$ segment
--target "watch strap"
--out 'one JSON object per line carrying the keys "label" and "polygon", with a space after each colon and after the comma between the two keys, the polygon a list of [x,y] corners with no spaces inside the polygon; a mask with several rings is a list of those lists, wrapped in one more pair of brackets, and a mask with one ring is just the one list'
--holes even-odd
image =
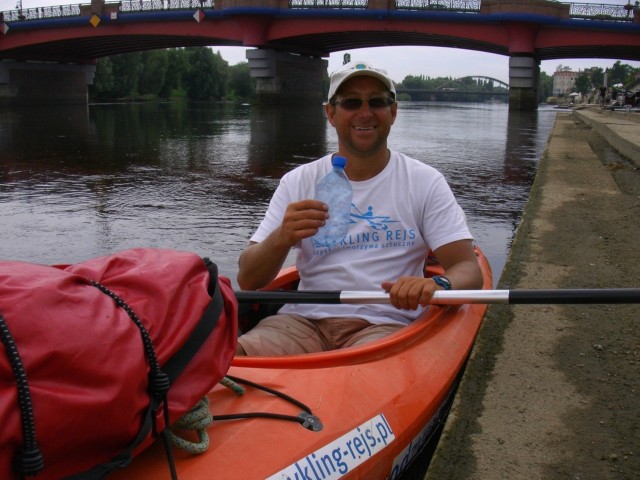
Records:
{"label": "watch strap", "polygon": [[432,278],[436,284],[445,289],[446,290],[451,290],[452,288],[451,281],[447,278],[443,276],[434,276]]}

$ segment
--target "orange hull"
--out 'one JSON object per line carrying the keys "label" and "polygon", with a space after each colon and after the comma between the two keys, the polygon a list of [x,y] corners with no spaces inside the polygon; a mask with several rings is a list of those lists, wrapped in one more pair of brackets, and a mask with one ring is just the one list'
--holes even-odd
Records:
{"label": "orange hull", "polygon": [[[397,478],[428,440],[430,435],[446,415],[451,393],[455,387],[473,345],[487,305],[464,305],[453,307],[432,307],[414,323],[389,337],[360,347],[324,353],[281,357],[247,357],[234,359],[229,374],[276,390],[304,403],[323,425],[321,431],[313,431],[296,422],[262,418],[214,421],[208,429],[211,445],[206,453],[195,455],[173,449],[179,480],[210,479],[322,479],[347,478],[378,479]],[[251,412],[265,412],[296,416],[303,412],[301,408],[271,394],[248,386],[243,397],[222,386],[218,386],[209,393],[210,409],[214,416]],[[109,478],[135,478],[170,479],[169,467],[161,443],[156,444],[136,458],[125,470],[115,473]],[[491,271],[486,258],[478,251],[485,278],[485,289],[492,288]],[[277,289],[295,279],[295,271],[287,268],[274,284]]]}

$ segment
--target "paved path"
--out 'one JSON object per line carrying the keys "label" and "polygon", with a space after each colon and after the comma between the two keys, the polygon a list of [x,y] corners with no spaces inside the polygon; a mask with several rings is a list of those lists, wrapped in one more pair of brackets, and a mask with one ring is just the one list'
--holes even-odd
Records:
{"label": "paved path", "polygon": [[[490,306],[444,433],[426,477],[427,480],[516,480],[523,479],[617,480],[640,479],[640,307],[636,305],[541,305],[497,306]],[[559,112],[498,288],[575,288],[640,287],[640,170],[640,126],[630,114],[586,110],[570,113]],[[611,152],[609,145],[625,145],[626,159]]]}

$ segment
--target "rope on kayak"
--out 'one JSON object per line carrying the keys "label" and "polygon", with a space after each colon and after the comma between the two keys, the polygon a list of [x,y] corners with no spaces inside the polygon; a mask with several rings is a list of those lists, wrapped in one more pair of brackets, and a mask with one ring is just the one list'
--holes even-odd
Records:
{"label": "rope on kayak", "polygon": [[[169,435],[172,444],[175,446],[193,454],[201,454],[208,450],[210,443],[207,428],[212,422],[213,418],[209,409],[209,401],[207,397],[203,397],[191,410],[184,415],[170,428]],[[198,442],[189,441],[179,436],[175,433],[174,429],[187,430],[195,430],[198,436]]]}
{"label": "rope on kayak", "polygon": [[224,386],[230,389],[235,393],[241,396],[245,393],[245,389],[241,386],[239,385],[230,378],[226,376],[221,379],[219,383]]}
{"label": "rope on kayak", "polygon": [[[322,430],[322,424],[316,416],[314,416],[310,408],[301,402],[283,393],[247,380],[227,375],[219,383],[241,396],[245,393],[245,389],[239,384],[244,384],[277,396],[299,407],[305,411],[296,416],[265,412],[253,412],[225,415],[211,415],[208,398],[204,397],[188,412],[179,419],[169,430],[168,434],[172,445],[193,454],[201,454],[208,450],[210,443],[207,429],[214,420],[223,420],[257,418],[275,419],[295,422],[312,431],[318,431]],[[187,440],[177,434],[175,430],[194,430],[199,438],[197,442]]]}
{"label": "rope on kayak", "polygon": [[315,416],[310,408],[301,402],[283,393],[278,391],[242,378],[227,375],[225,378],[237,384],[244,384],[266,392],[283,399],[291,403],[304,410],[297,416],[264,412],[253,412],[225,415],[212,415],[213,420],[225,420],[255,418],[262,418],[282,420],[295,422],[312,431],[318,431],[322,430],[323,426],[319,419]]}
{"label": "rope on kayak", "polygon": [[[203,397],[191,410],[184,415],[171,427],[169,435],[172,445],[193,454],[201,454],[208,450],[210,444],[207,429],[213,420],[209,407],[209,401],[207,397]],[[219,383],[228,388],[241,397],[245,392],[245,389],[229,378],[224,376]],[[174,430],[194,430],[197,434],[198,438],[198,442],[189,441],[176,434]]]}

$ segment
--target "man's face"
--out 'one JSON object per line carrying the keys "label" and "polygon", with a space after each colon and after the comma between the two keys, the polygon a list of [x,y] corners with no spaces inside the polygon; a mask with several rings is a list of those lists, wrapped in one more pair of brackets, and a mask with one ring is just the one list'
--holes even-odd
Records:
{"label": "man's face", "polygon": [[[386,141],[397,114],[397,103],[380,106],[384,102],[374,101],[374,108],[366,101],[357,109],[347,109],[350,102],[335,105],[327,104],[326,110],[329,121],[336,130],[341,150],[358,155],[374,154],[387,149]],[[368,76],[358,76],[350,79],[341,86],[334,99],[339,102],[356,99],[367,100],[384,100],[392,97],[390,93],[379,80]]]}

